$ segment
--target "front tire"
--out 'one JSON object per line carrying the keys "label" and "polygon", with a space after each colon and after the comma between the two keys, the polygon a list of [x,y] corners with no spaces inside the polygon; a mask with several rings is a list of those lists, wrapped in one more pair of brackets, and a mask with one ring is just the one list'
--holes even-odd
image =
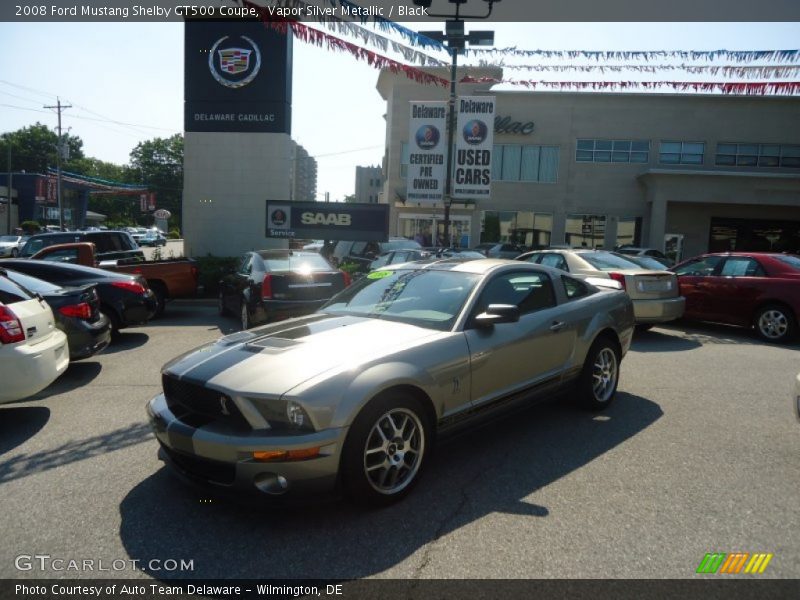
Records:
{"label": "front tire", "polygon": [[615,397],[619,379],[620,352],[617,344],[608,337],[600,337],[595,341],[587,355],[578,385],[579,400],[582,406],[590,410],[603,410],[611,404]]}
{"label": "front tire", "polygon": [[763,340],[773,343],[786,343],[795,337],[797,330],[797,322],[791,310],[781,305],[775,304],[762,307],[758,310],[754,319],[754,325],[757,333]]}
{"label": "front tire", "polygon": [[344,490],[348,497],[356,503],[379,507],[388,505],[398,501],[407,495],[418,481],[428,456],[432,439],[429,419],[421,403],[415,398],[399,393],[391,393],[369,403],[356,418],[351,427],[343,450],[342,463],[342,477]]}

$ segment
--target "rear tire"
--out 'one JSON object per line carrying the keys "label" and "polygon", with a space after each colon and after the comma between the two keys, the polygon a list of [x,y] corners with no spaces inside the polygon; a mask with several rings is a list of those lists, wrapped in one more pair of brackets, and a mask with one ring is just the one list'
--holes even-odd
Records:
{"label": "rear tire", "polygon": [[797,330],[797,322],[794,315],[791,310],[786,307],[779,304],[770,304],[758,309],[754,318],[754,326],[759,337],[767,342],[780,344],[789,342],[796,336]]}
{"label": "rear tire", "polygon": [[108,318],[110,322],[111,326],[111,336],[115,339],[119,337],[121,325],[121,321],[119,316],[116,311],[108,306],[101,306],[101,310]]}
{"label": "rear tire", "polygon": [[420,477],[429,455],[432,438],[429,418],[420,401],[408,395],[396,392],[377,398],[365,406],[353,422],[343,449],[341,468],[342,481],[345,493],[353,501],[359,504],[377,507],[389,505],[402,499],[413,489]]}
{"label": "rear tire", "polygon": [[154,316],[158,317],[162,316],[165,310],[166,304],[166,299],[167,293],[165,288],[163,284],[157,282],[153,282],[150,286],[155,295],[156,303],[156,311]]}
{"label": "rear tire", "polygon": [[615,397],[619,379],[620,351],[617,343],[608,337],[602,336],[594,342],[587,355],[578,385],[578,398],[581,405],[590,410],[598,411],[607,408],[613,401]]}
{"label": "rear tire", "polygon": [[241,303],[241,307],[240,314],[242,330],[248,330],[252,325],[246,300],[242,297]]}

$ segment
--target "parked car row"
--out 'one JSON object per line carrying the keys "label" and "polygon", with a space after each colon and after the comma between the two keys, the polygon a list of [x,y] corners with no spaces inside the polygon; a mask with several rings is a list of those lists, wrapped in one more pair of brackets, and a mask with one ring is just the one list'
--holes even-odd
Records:
{"label": "parked car row", "polygon": [[155,314],[157,306],[155,295],[141,276],[127,275],[85,266],[26,259],[9,259],[0,261],[0,383],[0,402],[9,402],[25,398],[44,389],[66,370],[69,362],[88,358],[104,350],[118,331],[133,325],[145,323]]}

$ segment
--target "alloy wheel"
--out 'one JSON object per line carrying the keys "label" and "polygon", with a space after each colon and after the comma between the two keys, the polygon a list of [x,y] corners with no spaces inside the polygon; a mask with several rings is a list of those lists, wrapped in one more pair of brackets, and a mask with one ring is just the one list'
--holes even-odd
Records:
{"label": "alloy wheel", "polygon": [[241,308],[241,318],[242,330],[246,330],[250,328],[250,321],[248,308],[246,303],[243,300]]}
{"label": "alloy wheel", "polygon": [[618,375],[618,369],[616,356],[612,348],[604,347],[597,355],[594,362],[592,373],[593,381],[592,386],[594,397],[599,403],[607,402],[613,395],[616,386],[616,382]]}
{"label": "alloy wheel", "polygon": [[411,483],[419,470],[425,450],[425,435],[421,421],[415,413],[405,408],[395,408],[382,415],[374,424],[367,438],[364,450],[363,464],[367,480],[373,489],[382,494],[389,495],[397,494]]}
{"label": "alloy wheel", "polygon": [[760,332],[764,337],[772,340],[776,340],[780,339],[786,335],[789,329],[789,319],[782,311],[775,309],[768,309],[761,313],[758,320],[758,327]]}

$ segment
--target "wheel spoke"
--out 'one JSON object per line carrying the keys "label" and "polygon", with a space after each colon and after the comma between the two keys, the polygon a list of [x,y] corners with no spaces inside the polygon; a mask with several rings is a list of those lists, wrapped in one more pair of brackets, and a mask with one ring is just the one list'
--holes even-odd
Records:
{"label": "wheel spoke", "polygon": [[367,437],[363,452],[363,467],[367,480],[375,491],[389,495],[399,493],[413,481],[420,466],[424,453],[424,430],[417,414],[406,408],[396,408],[387,412],[374,422],[372,429]]}

